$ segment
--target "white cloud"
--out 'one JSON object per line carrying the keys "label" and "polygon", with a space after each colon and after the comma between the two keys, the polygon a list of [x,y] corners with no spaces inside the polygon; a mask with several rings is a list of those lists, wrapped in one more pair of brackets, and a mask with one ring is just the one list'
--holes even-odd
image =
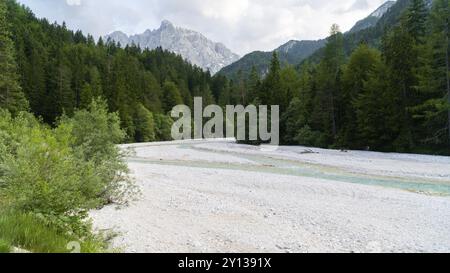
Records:
{"label": "white cloud", "polygon": [[81,4],[81,0],[66,0],[66,3],[70,6],[80,6]]}
{"label": "white cloud", "polygon": [[239,54],[244,54],[254,50],[271,50],[291,39],[317,39],[326,37],[330,26],[334,23],[338,23],[344,31],[350,29],[356,21],[365,17],[382,4],[386,0],[231,0],[130,0],[126,1],[120,0],[18,0],[32,8],[38,16],[48,18],[59,22],[66,21],[68,27],[90,33],[97,37],[104,35],[116,30],[121,30],[130,34],[140,33],[146,30],[157,28],[163,19],[168,19],[176,25],[199,31],[206,35],[210,39],[221,42]]}

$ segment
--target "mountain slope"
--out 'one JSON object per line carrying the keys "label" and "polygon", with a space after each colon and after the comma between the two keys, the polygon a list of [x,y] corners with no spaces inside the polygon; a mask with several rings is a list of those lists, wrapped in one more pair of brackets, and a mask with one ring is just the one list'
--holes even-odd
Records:
{"label": "mountain slope", "polygon": [[[243,76],[247,76],[251,71],[254,66],[260,74],[264,74],[267,72],[272,56],[273,52],[268,52],[256,51],[246,55],[238,61],[222,69],[219,73],[233,79],[240,70]],[[281,63],[285,65],[288,64],[296,64],[308,57],[326,44],[326,40],[308,41],[300,41],[292,40],[287,43],[274,50],[277,52]]]}
{"label": "mountain slope", "polygon": [[[321,49],[326,45],[326,39],[314,41],[291,41],[274,50],[278,52],[281,63],[287,64],[296,65],[307,59],[315,60],[320,55]],[[266,72],[269,66],[272,56],[272,52],[266,52],[256,51],[248,54],[236,62],[222,69],[219,73],[233,79],[240,70],[243,76],[245,76],[249,74],[253,66],[262,74]],[[397,2],[408,1],[408,5],[410,0],[400,0],[398,1],[388,1],[381,6],[366,18],[358,22],[352,29],[352,30],[346,33],[346,37],[356,37],[349,39],[361,41],[363,37],[367,36],[367,32],[382,21],[386,13],[394,13],[398,10],[392,7],[399,6]],[[403,3],[400,3],[400,10],[403,11]],[[390,22],[386,22],[387,24],[391,24]]]}
{"label": "mountain slope", "polygon": [[118,31],[104,37],[120,43],[123,46],[134,44],[138,45],[143,48],[154,49],[161,46],[164,49],[180,55],[191,63],[200,67],[206,71],[207,70],[214,74],[222,68],[234,62],[239,59],[238,55],[232,52],[222,44],[213,42],[209,40],[200,33],[191,30],[175,27],[170,21],[164,20],[159,29],[153,30],[148,30],[141,34],[129,36],[122,32]]}
{"label": "mountain slope", "polygon": [[[344,45],[346,54],[350,54],[362,41],[374,47],[379,48],[381,45],[381,40],[385,32],[389,29],[395,26],[400,22],[400,18],[410,5],[412,0],[397,0],[394,5],[393,5],[380,17],[378,21],[374,26],[354,32],[348,32],[344,34]],[[318,50],[311,55],[311,56],[307,58],[307,61],[312,62],[319,62],[323,54],[323,50]],[[433,0],[426,0],[427,7],[431,7]]]}
{"label": "mountain slope", "polygon": [[396,2],[394,1],[388,1],[381,6],[366,18],[357,22],[353,28],[348,32],[352,33],[356,32],[372,27],[374,27],[383,16]]}

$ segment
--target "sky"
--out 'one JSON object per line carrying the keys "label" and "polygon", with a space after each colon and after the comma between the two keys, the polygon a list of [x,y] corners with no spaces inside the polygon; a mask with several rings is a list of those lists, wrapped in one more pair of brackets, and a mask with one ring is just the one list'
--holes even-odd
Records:
{"label": "sky", "polygon": [[337,22],[343,31],[349,30],[357,21],[366,17],[387,0],[232,0],[83,0],[17,0],[21,3],[31,8],[36,15],[59,23],[66,22],[68,28],[75,30],[79,29],[97,38],[118,30],[131,34],[143,33],[147,29],[155,29],[159,27],[162,20],[168,20],[177,26],[199,31],[213,41],[221,42],[233,51],[241,55],[257,50],[268,51],[272,50],[292,39],[298,40],[319,39],[326,37],[332,24]]}

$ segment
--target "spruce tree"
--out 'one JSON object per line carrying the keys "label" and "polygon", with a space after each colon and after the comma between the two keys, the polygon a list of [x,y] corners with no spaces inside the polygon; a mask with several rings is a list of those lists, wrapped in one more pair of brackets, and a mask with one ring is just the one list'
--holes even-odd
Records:
{"label": "spruce tree", "polygon": [[341,68],[345,61],[343,35],[339,30],[339,26],[335,24],[331,27],[330,36],[328,39],[327,44],[324,50],[324,56],[318,67],[316,80],[317,86],[317,94],[314,101],[315,107],[312,118],[316,129],[324,132],[326,138],[329,140],[330,144],[335,142],[337,138],[338,129],[338,116],[340,100],[340,87]]}
{"label": "spruce tree", "polygon": [[421,140],[424,144],[429,145],[445,146],[448,150],[450,146],[450,82],[449,77],[450,73],[449,62],[449,54],[450,50],[449,39],[449,27],[450,13],[448,0],[435,0],[428,20],[429,30],[426,41],[421,51],[421,60],[422,64],[417,73],[419,81],[418,88],[422,100],[413,108],[416,119],[421,122],[423,132],[421,136]]}
{"label": "spruce tree", "polygon": [[358,99],[360,99],[364,92],[365,85],[374,72],[381,64],[381,54],[376,50],[371,48],[365,44],[362,44],[353,52],[343,74],[343,86],[341,111],[342,115],[342,124],[340,132],[340,144],[349,148],[363,148],[366,144],[366,140],[360,138],[357,128],[356,117],[356,113],[360,110],[355,107],[361,105],[356,103]]}
{"label": "spruce tree", "polygon": [[0,1],[0,107],[7,109],[13,114],[16,114],[21,111],[26,111],[28,108],[28,103],[21,89],[19,81],[19,75],[17,72],[17,65],[15,59],[15,50],[9,29],[9,24],[6,17],[7,15],[7,8],[4,1]]}
{"label": "spruce tree", "polygon": [[426,33],[426,26],[428,11],[424,0],[412,0],[410,6],[406,12],[404,20],[407,27],[407,29],[410,34],[416,41],[420,41]]}

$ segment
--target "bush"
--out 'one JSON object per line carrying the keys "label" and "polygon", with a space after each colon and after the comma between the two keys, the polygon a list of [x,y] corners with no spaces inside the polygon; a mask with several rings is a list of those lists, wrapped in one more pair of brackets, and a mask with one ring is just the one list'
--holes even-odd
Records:
{"label": "bush", "polygon": [[101,192],[102,188],[99,179],[95,174],[95,166],[76,157],[69,143],[70,136],[69,131],[59,129],[54,131],[40,126],[35,128],[30,128],[28,134],[23,135],[21,144],[14,153],[7,155],[3,163],[4,175],[3,192],[11,202],[10,207],[20,211],[41,214],[52,220],[63,229],[69,228],[73,231],[82,233],[80,221],[86,217],[87,210],[99,205],[99,201],[95,197]]}
{"label": "bush", "polygon": [[125,135],[120,128],[120,124],[117,114],[108,113],[104,101],[97,100],[92,103],[89,109],[75,112],[73,117],[63,117],[53,129],[44,125],[30,114],[23,113],[14,118],[7,112],[0,112],[0,206],[28,216],[38,218],[41,223],[56,230],[62,234],[67,234],[82,239],[91,236],[91,227],[87,221],[88,211],[112,201],[121,201],[131,193],[133,189],[127,175],[127,166],[122,160],[122,156],[119,149],[115,144],[121,141]]}
{"label": "bush", "polygon": [[314,131],[307,125],[306,125],[298,131],[296,138],[295,136],[295,141],[299,144],[301,145],[317,147],[324,147],[324,146],[326,142],[324,139],[324,137],[320,132]]}
{"label": "bush", "polygon": [[58,129],[69,128],[71,133],[70,137],[72,141],[71,145],[76,155],[88,163],[88,166],[94,166],[94,176],[98,178],[94,184],[98,186],[100,190],[95,196],[104,204],[114,202],[119,202],[123,201],[127,195],[133,192],[133,188],[128,178],[128,169],[119,148],[115,144],[122,142],[125,138],[125,133],[120,127],[120,120],[117,113],[108,113],[106,101],[99,99],[93,101],[87,110],[76,111],[72,118],[64,117],[60,118]]}

